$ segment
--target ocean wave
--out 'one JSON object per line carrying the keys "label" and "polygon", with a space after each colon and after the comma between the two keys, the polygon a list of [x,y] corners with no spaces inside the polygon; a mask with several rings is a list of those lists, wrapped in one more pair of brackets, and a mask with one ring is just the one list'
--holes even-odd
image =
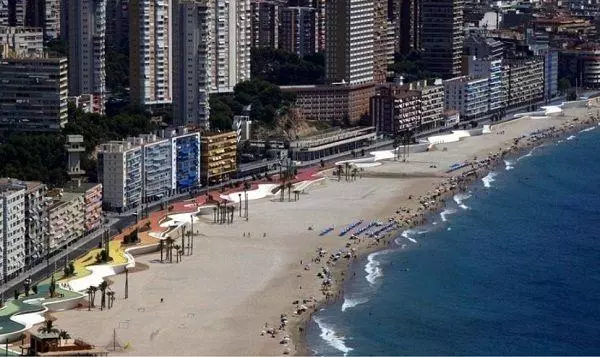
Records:
{"label": "ocean wave", "polygon": [[447,227],[447,231],[451,231],[451,227]]}
{"label": "ocean wave", "polygon": [[383,253],[380,250],[379,252],[375,252],[368,255],[366,264],[364,270],[367,274],[365,277],[368,282],[372,285],[374,284],[377,278],[378,278],[384,275],[380,267],[380,262],[374,258]]}
{"label": "ocean wave", "polygon": [[517,161],[521,161],[520,160],[525,158],[528,157],[532,156],[533,152],[538,148],[536,147],[533,148],[526,154],[517,158]]}
{"label": "ocean wave", "polygon": [[495,178],[497,174],[495,172],[491,172],[483,178],[482,177],[482,181],[484,185],[486,188],[490,188],[491,187],[491,183],[495,181]]}
{"label": "ocean wave", "polygon": [[341,311],[343,312],[348,309],[364,303],[368,302],[368,300],[367,298],[363,298],[355,299],[344,298],[344,301],[341,307]]}
{"label": "ocean wave", "polygon": [[416,233],[417,232],[411,229],[406,229],[408,230],[404,230],[401,234],[401,236],[414,243],[417,243],[417,240],[411,237],[410,235],[414,233]]}
{"label": "ocean wave", "polygon": [[330,325],[324,324],[320,318],[314,317],[313,319],[318,326],[321,332],[320,337],[330,346],[341,352],[346,356],[349,352],[353,350],[353,349],[345,345],[345,337],[341,336],[337,336],[335,330]]}
{"label": "ocean wave", "polygon": [[580,130],[580,133],[591,131],[595,129],[597,127],[590,127]]}
{"label": "ocean wave", "polygon": [[470,208],[462,202],[472,196],[468,194],[457,194],[453,196],[453,198],[454,202],[461,208],[466,210]]}
{"label": "ocean wave", "polygon": [[443,222],[446,222],[447,220],[447,216],[451,214],[456,213],[456,210],[448,208],[445,208],[440,214],[440,216]]}
{"label": "ocean wave", "polygon": [[569,141],[574,139],[577,137],[574,135],[571,135],[565,139]]}
{"label": "ocean wave", "polygon": [[513,162],[509,160],[504,160],[505,164],[505,170],[508,171],[514,169],[514,162]]}

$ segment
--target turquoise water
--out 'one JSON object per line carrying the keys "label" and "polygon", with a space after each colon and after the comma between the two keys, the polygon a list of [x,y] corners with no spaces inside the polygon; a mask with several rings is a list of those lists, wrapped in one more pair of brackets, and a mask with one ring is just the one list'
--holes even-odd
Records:
{"label": "turquoise water", "polygon": [[350,276],[356,275],[344,285],[345,299],[326,307],[316,315],[307,332],[309,346],[315,354],[345,355],[600,355],[600,127],[555,143],[546,145],[518,158],[514,158],[474,185],[467,194],[455,196],[441,215],[435,215],[429,225],[404,232],[388,250],[376,253],[353,265]]}

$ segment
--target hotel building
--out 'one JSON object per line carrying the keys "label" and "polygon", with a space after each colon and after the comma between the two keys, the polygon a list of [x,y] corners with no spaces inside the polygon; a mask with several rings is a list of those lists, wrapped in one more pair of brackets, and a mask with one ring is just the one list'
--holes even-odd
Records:
{"label": "hotel building", "polygon": [[68,96],[67,71],[67,58],[5,58],[0,63],[0,79],[3,89],[0,95],[0,130],[33,131],[58,131],[67,123],[67,100]]}
{"label": "hotel building", "polygon": [[326,27],[325,74],[328,81],[332,83],[344,82],[351,84],[360,84],[374,81],[374,11],[375,5],[373,0],[357,0],[353,1],[339,0],[327,0],[326,5],[327,20]]}
{"label": "hotel building", "polygon": [[464,38],[463,27],[463,9],[464,5],[462,0],[421,0],[421,34],[420,38],[423,50],[423,60],[428,70],[445,78],[449,78],[457,76],[461,74],[463,47]]}
{"label": "hotel building", "polygon": [[378,133],[386,133],[395,135],[412,130],[418,130],[421,125],[421,97],[420,92],[408,89],[402,86],[391,84],[377,88],[377,94],[370,99],[370,111],[373,125]]}

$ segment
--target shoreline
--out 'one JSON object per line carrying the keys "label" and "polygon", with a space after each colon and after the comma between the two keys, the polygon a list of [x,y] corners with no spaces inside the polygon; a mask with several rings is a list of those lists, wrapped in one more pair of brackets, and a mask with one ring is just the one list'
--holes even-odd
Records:
{"label": "shoreline", "polygon": [[[580,119],[570,119],[563,124],[563,128],[553,127],[540,131],[541,137],[533,135],[524,135],[509,149],[502,150],[483,159],[483,161],[488,161],[486,165],[475,168],[475,175],[465,175],[465,169],[459,169],[454,172],[461,172],[462,181],[456,187],[437,196],[435,200],[435,205],[429,208],[425,215],[407,227],[400,227],[387,234],[384,239],[385,244],[358,249],[354,261],[347,260],[345,263],[332,268],[332,275],[336,282],[341,282],[333,287],[335,300],[322,299],[316,303],[313,312],[290,324],[292,341],[296,341],[294,347],[296,356],[308,356],[313,355],[308,343],[306,332],[314,314],[322,308],[330,305],[339,299],[344,299],[345,274],[352,269],[352,264],[358,259],[371,254],[393,248],[394,240],[406,230],[421,227],[428,223],[427,217],[438,215],[446,208],[446,201],[453,198],[456,194],[466,192],[476,182],[502,166],[506,167],[505,160],[516,160],[549,143],[556,143],[584,130],[600,125],[600,121],[589,118],[584,120]],[[443,186],[444,177],[440,176]],[[521,139],[528,139],[522,144]]]}

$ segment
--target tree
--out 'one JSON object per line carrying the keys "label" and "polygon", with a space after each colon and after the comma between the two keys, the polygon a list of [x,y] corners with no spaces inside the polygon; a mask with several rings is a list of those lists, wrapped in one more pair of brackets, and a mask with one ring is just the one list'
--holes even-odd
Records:
{"label": "tree", "polygon": [[88,311],[92,310],[91,309],[92,304],[91,300],[92,296],[92,292],[91,287],[88,287],[87,291],[86,289],[86,292],[88,296]]}
{"label": "tree", "polygon": [[291,190],[293,186],[292,182],[288,181],[286,184],[286,188],[288,189],[288,201],[291,202]]}
{"label": "tree", "polygon": [[338,177],[338,183],[341,179],[342,169],[342,165],[338,165],[338,171],[337,169]]}
{"label": "tree", "polygon": [[49,286],[49,290],[50,298],[54,298],[55,296],[56,287],[56,283],[54,277],[54,275],[52,275],[51,280]]}
{"label": "tree", "polygon": [[98,292],[98,287],[94,286],[90,286],[91,294],[92,292],[91,303],[91,307],[95,307],[95,297],[97,290]]}
{"label": "tree", "polygon": [[43,325],[38,328],[38,332],[46,334],[59,333],[59,332],[60,331],[53,326],[53,322],[51,319],[47,319],[44,321],[44,325]]}
{"label": "tree", "polygon": [[179,255],[180,247],[177,243],[175,246],[174,244],[174,248],[176,253],[176,263],[179,263]]}
{"label": "tree", "polygon": [[571,84],[570,80],[567,78],[564,77],[559,79],[557,84],[557,88],[561,93],[565,94],[572,87]]}
{"label": "tree", "polygon": [[19,296],[19,291],[16,289],[14,289],[14,300],[18,300]]}
{"label": "tree", "polygon": [[160,257],[160,262],[163,263],[163,256],[164,244],[164,240],[160,239],[162,240],[159,240]]}
{"label": "tree", "polygon": [[251,55],[251,69],[252,73],[251,77],[270,82],[277,85],[300,85],[319,84],[325,82],[324,55],[319,53],[306,56],[302,58],[293,53],[287,52],[281,49],[265,48],[253,48]]}
{"label": "tree", "polygon": [[394,56],[394,63],[388,69],[396,74],[404,77],[404,82],[410,82],[437,77],[435,74],[428,71],[426,66],[421,57],[420,53],[414,51],[406,55],[396,53]]}
{"label": "tree", "polygon": [[108,286],[108,284],[106,281],[102,281],[98,287],[98,288],[101,292],[101,310],[103,310],[106,306],[106,290]]}
{"label": "tree", "polygon": [[65,330],[60,330],[58,334],[59,334],[59,338],[64,339],[70,339],[71,337],[67,331]]}
{"label": "tree", "polygon": [[33,294],[37,295],[38,293],[38,287],[37,285],[33,285],[31,289],[33,292]]}

